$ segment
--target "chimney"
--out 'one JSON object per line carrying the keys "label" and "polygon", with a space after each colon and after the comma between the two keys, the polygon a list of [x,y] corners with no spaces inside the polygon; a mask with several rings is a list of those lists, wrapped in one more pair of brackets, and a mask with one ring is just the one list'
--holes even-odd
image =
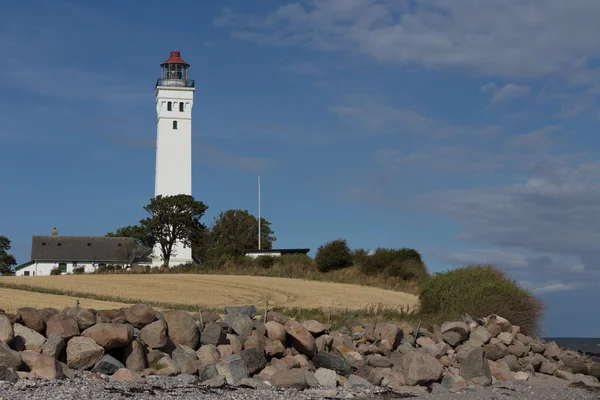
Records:
{"label": "chimney", "polygon": [[55,226],[52,230],[52,236],[58,236],[58,232],[56,227]]}

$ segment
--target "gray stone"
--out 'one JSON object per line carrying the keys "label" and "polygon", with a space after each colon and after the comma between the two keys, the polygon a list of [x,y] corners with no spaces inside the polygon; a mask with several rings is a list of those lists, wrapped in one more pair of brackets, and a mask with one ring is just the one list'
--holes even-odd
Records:
{"label": "gray stone", "polygon": [[90,372],[95,372],[104,374],[111,375],[121,368],[124,368],[124,365],[119,361],[113,357],[107,354],[105,354],[94,366]]}
{"label": "gray stone", "polygon": [[44,336],[36,331],[18,323],[15,323],[13,327],[14,331],[14,335],[15,337],[19,336],[23,338],[26,346],[36,346],[41,347],[47,339]]}
{"label": "gray stone", "polygon": [[492,335],[486,328],[482,326],[478,326],[475,330],[474,332],[471,332],[470,339],[475,339],[480,342],[484,344],[488,343],[492,336]]}
{"label": "gray stone", "polygon": [[454,347],[461,343],[462,339],[462,338],[461,334],[455,331],[447,331],[442,334],[442,336],[445,342]]}
{"label": "gray stone", "polygon": [[593,362],[589,367],[589,375],[596,377],[598,379],[600,379],[600,363],[598,362]]}
{"label": "gray stone", "polygon": [[244,361],[246,365],[249,374],[254,375],[260,371],[267,365],[267,361],[265,357],[264,352],[256,348],[250,348],[242,351],[240,355]]}
{"label": "gray stone", "polygon": [[187,374],[181,374],[177,376],[176,375],[176,379],[187,385],[193,385],[198,384],[199,380],[198,376]]}
{"label": "gray stone", "polygon": [[479,384],[490,385],[492,381],[492,376],[488,361],[484,356],[484,352],[483,348],[478,348],[471,351],[464,361],[460,362],[460,375],[467,380],[473,380],[473,378],[484,377]]}
{"label": "gray stone", "polygon": [[302,390],[306,388],[308,384],[306,377],[305,370],[297,368],[293,369],[287,370],[279,370],[273,374],[269,380],[271,384],[275,387],[280,388],[292,388],[298,390]]}
{"label": "gray stone", "polygon": [[410,352],[413,348],[413,347],[410,343],[406,342],[405,342],[398,346],[397,351],[401,354],[406,354]]}
{"label": "gray stone", "polygon": [[346,390],[353,390],[358,388],[365,389],[373,389],[373,385],[370,382],[363,378],[359,376],[352,374],[347,378],[345,385],[344,386]]}
{"label": "gray stone", "polygon": [[22,358],[20,353],[11,349],[6,343],[0,342],[0,367],[11,368],[14,370],[18,369],[22,362]]}
{"label": "gray stone", "polygon": [[321,386],[331,388],[335,388],[337,385],[337,373],[331,369],[323,368],[318,368],[315,372],[315,376]]}
{"label": "gray stone", "polygon": [[219,375],[218,371],[215,365],[207,365],[202,368],[200,372],[200,381],[203,382],[211,379]]}
{"label": "gray stone", "polygon": [[229,325],[234,332],[240,336],[245,338],[249,337],[252,331],[253,327],[253,323],[251,319],[245,314],[232,310],[232,311],[224,316],[224,321],[229,324]]}
{"label": "gray stone", "polygon": [[233,354],[219,361],[216,365],[217,370],[219,374],[224,376],[228,384],[233,385],[237,385],[241,379],[248,377],[248,370],[244,361],[240,356]]}
{"label": "gray stone", "polygon": [[373,367],[386,368],[390,367],[394,365],[392,361],[388,358],[378,354],[375,354],[367,356],[366,361],[367,365]]}
{"label": "gray stone", "polygon": [[132,371],[138,372],[142,372],[147,366],[146,352],[144,347],[140,339],[135,339],[123,349],[123,357],[125,364],[126,368]]}
{"label": "gray stone", "polygon": [[3,366],[0,366],[0,381],[15,383],[19,380],[19,378],[18,374],[11,369],[8,368]]}
{"label": "gray stone", "polygon": [[186,360],[194,361],[199,359],[195,351],[189,347],[184,345],[177,345],[174,351],[172,352],[171,357],[173,361],[177,367],[180,371],[183,369],[184,364]]}
{"label": "gray stone", "polygon": [[215,323],[208,323],[205,327],[201,334],[201,338],[200,341],[202,345],[209,345],[211,344],[216,346],[222,344],[227,344],[226,333],[219,324]]}
{"label": "gray stone", "polygon": [[14,330],[12,324],[10,320],[6,315],[2,314],[0,314],[0,341],[5,343],[8,342],[13,339],[14,335]]}
{"label": "gray stone", "polygon": [[323,368],[330,369],[336,371],[340,375],[348,377],[352,373],[352,369],[349,363],[343,358],[339,356],[328,353],[317,353],[311,360],[315,368]]}
{"label": "gray stone", "polygon": [[553,375],[556,370],[558,367],[558,365],[554,363],[548,361],[544,361],[541,365],[539,369],[539,372],[547,375]]}
{"label": "gray stone", "polygon": [[470,331],[468,326],[465,322],[461,321],[444,322],[439,329],[445,342],[454,347],[459,344],[463,341],[468,337]]}
{"label": "gray stone", "polygon": [[41,348],[42,354],[47,355],[56,359],[58,359],[64,350],[66,346],[65,341],[59,336],[51,334],[46,339],[44,343]]}
{"label": "gray stone", "polygon": [[253,305],[247,305],[243,306],[233,306],[225,307],[224,310],[226,314],[234,313],[235,312],[243,314],[247,316],[251,319],[255,318],[256,312],[256,307]]}
{"label": "gray stone", "polygon": [[485,354],[485,357],[490,360],[495,361],[500,359],[504,357],[508,354],[508,349],[502,342],[497,344],[488,344],[484,345],[483,349]]}
{"label": "gray stone", "polygon": [[226,377],[219,375],[218,375],[201,382],[203,386],[207,386],[213,388],[219,388],[224,386],[226,381]]}
{"label": "gray stone", "polygon": [[420,385],[425,385],[429,383],[437,381],[441,378],[443,371],[443,366],[436,358],[424,352],[413,350],[403,356],[401,363],[402,369],[407,385],[411,386]]}

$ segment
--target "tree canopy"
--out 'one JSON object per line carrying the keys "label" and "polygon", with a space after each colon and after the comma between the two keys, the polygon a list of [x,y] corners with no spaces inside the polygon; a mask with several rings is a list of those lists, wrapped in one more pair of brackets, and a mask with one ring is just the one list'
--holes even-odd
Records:
{"label": "tree canopy", "polygon": [[152,238],[146,230],[145,228],[140,225],[131,225],[119,228],[114,233],[110,232],[105,235],[107,237],[128,237],[134,239],[133,243],[130,243],[123,246],[120,252],[121,258],[130,265],[135,263],[151,261],[154,243]]}
{"label": "tree canopy", "polygon": [[11,247],[10,243],[12,242],[5,236],[0,236],[0,273],[3,275],[11,275],[14,273],[12,267],[16,265],[16,260],[14,256],[8,254],[8,249],[9,251]]}
{"label": "tree canopy", "polygon": [[[258,248],[258,219],[246,210],[234,209],[220,213],[215,219],[210,231],[206,232],[196,244],[200,248],[197,252],[205,256],[201,258],[210,258],[210,254],[221,256],[225,255],[234,258],[238,258],[242,255],[242,251],[246,249],[254,249]],[[271,249],[274,241],[276,241],[270,222],[261,217],[261,249]]]}
{"label": "tree canopy", "polygon": [[159,195],[152,199],[144,208],[151,216],[140,221],[141,226],[151,239],[153,243],[158,243],[161,251],[164,265],[168,266],[170,258],[175,255],[173,251],[174,244],[178,241],[190,247],[193,239],[201,236],[206,227],[200,221],[200,220],[208,208],[203,202],[195,200],[193,196],[181,194],[180,195],[166,196]]}

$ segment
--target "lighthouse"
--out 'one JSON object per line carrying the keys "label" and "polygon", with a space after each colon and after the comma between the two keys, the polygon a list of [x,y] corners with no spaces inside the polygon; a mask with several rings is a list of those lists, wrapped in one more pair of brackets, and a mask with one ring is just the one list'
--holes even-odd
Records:
{"label": "lighthouse", "polygon": [[[157,134],[155,184],[155,196],[161,195],[166,196],[182,194],[192,195],[192,153],[191,138],[193,97],[195,89],[194,80],[189,79],[188,74],[189,64],[182,59],[179,51],[171,51],[168,59],[160,64],[161,74],[156,83],[155,91],[157,118]],[[192,249],[177,241],[173,249],[173,254],[170,260],[170,266],[192,262]],[[153,265],[162,265],[162,254],[159,246],[155,244]]]}

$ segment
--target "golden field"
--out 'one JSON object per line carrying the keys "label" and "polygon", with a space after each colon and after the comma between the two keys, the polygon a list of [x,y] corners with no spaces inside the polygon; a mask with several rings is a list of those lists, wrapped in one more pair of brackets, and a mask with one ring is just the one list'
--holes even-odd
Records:
{"label": "golden field", "polygon": [[[95,297],[127,303],[148,302],[192,306],[209,309],[221,308],[230,305],[253,304],[257,307],[262,307],[268,297],[270,306],[290,308],[325,308],[357,310],[380,304],[393,308],[409,307],[414,308],[418,302],[417,297],[411,294],[395,291],[357,285],[283,278],[252,276],[180,274],[116,275],[79,275],[16,277],[0,277],[0,285],[16,285],[25,289],[29,287]],[[44,303],[32,304],[33,301],[43,301],[43,296],[48,296],[50,303],[52,296],[70,298],[74,305],[74,298],[25,291],[26,295],[20,295],[12,300],[12,304],[20,303],[20,306],[46,307],[51,305]],[[123,303],[104,302],[107,306],[86,304],[82,306],[101,309],[120,307]],[[0,288],[1,294],[10,289]],[[40,296],[37,300],[33,300],[36,296]]]}
{"label": "golden field", "polygon": [[[39,293],[22,290],[9,289],[5,288],[0,288],[0,307],[7,312],[14,313],[19,307],[28,306],[38,308],[52,307],[61,310],[65,307],[72,307],[76,305],[76,298],[68,296]],[[124,303],[86,299],[79,299],[81,307],[99,309],[111,309],[129,306]]]}

